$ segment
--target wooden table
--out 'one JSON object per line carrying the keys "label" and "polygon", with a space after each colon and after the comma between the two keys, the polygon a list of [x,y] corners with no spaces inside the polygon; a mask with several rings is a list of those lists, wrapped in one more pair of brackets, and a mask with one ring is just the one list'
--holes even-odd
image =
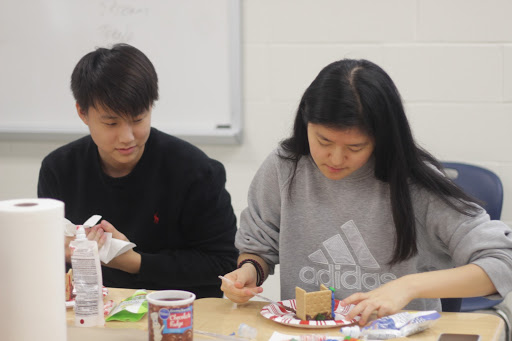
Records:
{"label": "wooden table", "polygon": [[[257,340],[268,340],[274,331],[292,335],[319,333],[340,336],[339,327],[324,329],[305,329],[293,327],[276,323],[261,316],[260,311],[267,302],[251,301],[242,305],[236,305],[227,299],[213,298],[205,298],[194,301],[194,330],[212,332],[227,335],[237,331],[240,324],[244,323],[258,330]],[[403,339],[407,340],[436,341],[440,333],[451,333],[480,334],[483,341],[497,341],[504,327],[504,323],[499,317],[488,314],[464,313],[442,313],[440,318],[430,329]],[[111,341],[122,340],[126,341],[137,340],[147,340],[147,316],[137,322],[122,322],[116,321],[106,322],[105,328],[82,328],[74,327],[74,313],[72,308],[67,310],[68,336],[68,341],[90,340],[99,341],[106,340]],[[134,289],[123,289],[109,288],[109,293],[106,299],[111,299],[118,302],[134,293]],[[202,338],[195,334],[195,339]],[[113,330],[121,328],[126,330]]]}

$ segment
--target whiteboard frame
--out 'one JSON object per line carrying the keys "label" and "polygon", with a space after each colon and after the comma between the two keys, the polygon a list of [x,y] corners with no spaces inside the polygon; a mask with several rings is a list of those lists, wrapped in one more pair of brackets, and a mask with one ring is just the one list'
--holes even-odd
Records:
{"label": "whiteboard frame", "polygon": [[[212,130],[200,130],[166,129],[165,132],[195,144],[219,144],[223,145],[236,144],[241,144],[243,140],[242,94],[241,33],[241,0],[229,0],[228,6],[229,30],[229,45],[230,85],[230,115],[231,121],[229,125],[222,127],[217,127]],[[60,130],[31,127],[22,130],[18,127],[0,126],[0,140],[23,141],[71,141],[88,134],[82,130],[71,128]]]}

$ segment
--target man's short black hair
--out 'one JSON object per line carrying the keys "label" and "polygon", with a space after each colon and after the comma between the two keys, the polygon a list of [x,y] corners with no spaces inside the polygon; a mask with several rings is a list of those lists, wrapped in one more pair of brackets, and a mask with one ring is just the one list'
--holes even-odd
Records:
{"label": "man's short black hair", "polygon": [[116,44],[111,49],[99,48],[83,56],[74,69],[71,78],[71,90],[76,101],[86,114],[90,107],[96,108],[101,107],[116,114],[123,115],[136,116],[149,109],[158,98],[158,79],[154,66],[144,53],[129,44]]}

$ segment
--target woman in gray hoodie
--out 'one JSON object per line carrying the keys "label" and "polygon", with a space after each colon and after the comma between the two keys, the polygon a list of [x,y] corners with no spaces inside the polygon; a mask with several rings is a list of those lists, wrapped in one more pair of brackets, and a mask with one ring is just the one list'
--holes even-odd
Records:
{"label": "woman in gray hoodie", "polygon": [[275,264],[280,264],[281,299],[295,298],[295,286],[308,291],[317,291],[321,283],[334,288],[336,297],[345,305],[355,304],[348,318],[361,314],[360,324],[364,324],[375,310],[379,317],[395,313],[402,309],[427,310],[441,310],[439,298],[495,295],[497,299],[512,291],[512,230],[501,221],[491,221],[485,210],[446,177],[439,162],[414,142],[399,93],[390,77],[378,66],[366,60],[340,60],[325,67],[304,93],[297,111],[293,132],[264,162],[255,176],[249,190],[248,207],[243,211],[235,244],[240,251],[237,270],[225,275],[234,285],[223,281],[221,289],[233,302],[246,302],[256,293],[262,292],[261,284],[273,270]]}

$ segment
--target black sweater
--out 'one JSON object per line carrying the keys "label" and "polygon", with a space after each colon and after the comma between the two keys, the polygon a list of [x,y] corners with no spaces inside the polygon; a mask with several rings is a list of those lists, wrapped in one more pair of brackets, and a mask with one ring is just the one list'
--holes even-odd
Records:
{"label": "black sweater", "polygon": [[141,254],[141,265],[139,274],[134,275],[115,269],[102,267],[104,286],[140,289],[180,289],[194,292],[199,297],[222,297],[218,276],[234,270],[238,253],[234,245],[236,222],[229,195],[225,188],[226,175],[223,165],[207,156],[191,144],[152,128],[141,159],[129,175],[119,178],[111,178],[102,171],[96,146],[89,135],[59,148],[51,153],[43,160],[39,176],[38,197],[59,199],[65,203],[65,217],[75,224],[81,224],[92,215],[98,214],[111,223],[131,241],[137,245],[134,250]]}

